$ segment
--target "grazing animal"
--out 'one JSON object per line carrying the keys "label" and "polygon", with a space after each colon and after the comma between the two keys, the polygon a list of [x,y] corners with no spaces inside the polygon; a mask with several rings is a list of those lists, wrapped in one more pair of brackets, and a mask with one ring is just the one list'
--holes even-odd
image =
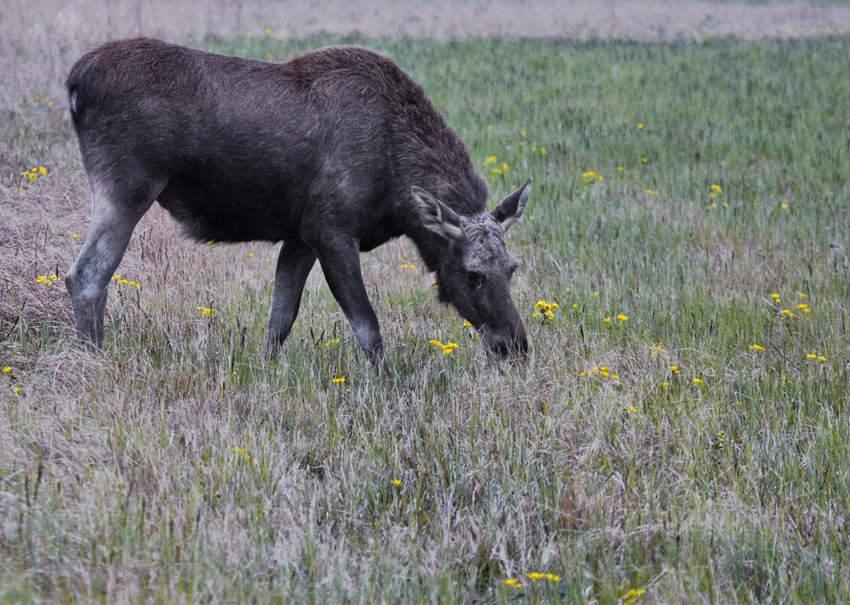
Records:
{"label": "grazing animal", "polygon": [[101,343],[107,288],[140,218],[156,200],[182,225],[185,234],[202,241],[239,242],[258,240],[281,242],[266,343],[272,352],[285,340],[296,317],[306,279],[317,258],[331,290],[372,364],[389,375],[379,324],[361,277],[359,255],[403,234],[413,240],[428,270],[435,272],[440,300],[449,303],[480,332],[485,347],[496,360],[527,355],[528,345],[524,324],[510,296],[509,283],[516,264],[506,249],[503,233],[520,218],[529,196],[531,180],[505,198],[492,212],[486,212],[488,189],[458,135],[445,122],[420,87],[389,58],[360,47],[332,47],[314,51],[281,65],[201,52],[149,38],[109,41],[78,59],[67,80],[71,114],[94,201],[89,237],[66,279],[80,340]]}

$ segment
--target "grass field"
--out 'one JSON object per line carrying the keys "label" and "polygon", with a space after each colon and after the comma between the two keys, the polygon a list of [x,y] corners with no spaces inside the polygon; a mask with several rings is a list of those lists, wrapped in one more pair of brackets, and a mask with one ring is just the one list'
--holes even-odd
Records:
{"label": "grass field", "polygon": [[[46,102],[32,89],[0,127],[0,399],[0,602],[63,601],[248,602],[825,602],[850,600],[850,420],[848,416],[850,166],[846,38],[780,42],[708,41],[688,44],[372,41],[418,79],[465,140],[498,200],[532,175],[535,186],[523,220],[507,237],[521,264],[512,288],[534,348],[529,362],[503,374],[484,360],[477,341],[453,311],[439,306],[411,245],[401,240],[363,256],[364,273],[397,379],[386,385],[370,368],[316,268],[311,276],[296,326],[276,363],[262,357],[275,250],[272,245],[204,246],[180,240],[172,220],[157,207],[138,226],[110,297],[103,355],[77,351],[62,276],[85,241],[90,204],[64,98]],[[278,62],[339,39],[241,38],[195,46]],[[539,299],[558,305],[550,318],[534,316]],[[459,344],[448,356],[429,339]]]}

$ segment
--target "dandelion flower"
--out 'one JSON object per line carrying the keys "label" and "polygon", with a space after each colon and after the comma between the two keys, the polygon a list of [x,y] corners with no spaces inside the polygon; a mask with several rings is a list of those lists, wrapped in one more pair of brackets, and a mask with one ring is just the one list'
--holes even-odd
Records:
{"label": "dandelion flower", "polygon": [[626,321],[630,318],[624,314],[622,314],[622,313],[617,315],[618,320],[625,322]]}
{"label": "dandelion flower", "polygon": [[400,486],[401,484],[401,480],[399,479],[395,479],[391,480],[391,483],[396,486]]}
{"label": "dandelion flower", "polygon": [[763,346],[757,344],[753,344],[749,346],[749,350],[758,351],[763,351],[765,350]]}
{"label": "dandelion flower", "polygon": [[697,386],[702,386],[704,381],[702,379],[698,378],[693,378],[693,384]]}
{"label": "dandelion flower", "polygon": [[335,384],[341,384],[345,382],[347,380],[343,377],[338,377],[340,378],[335,378],[331,381]]}
{"label": "dandelion flower", "polygon": [[14,386],[12,389],[14,393],[19,394],[20,394],[21,390],[20,387]]}
{"label": "dandelion flower", "polygon": [[495,163],[497,160],[497,156],[488,156],[485,160],[482,165],[485,166]]}
{"label": "dandelion flower", "polygon": [[526,573],[527,577],[533,580],[538,580],[543,578],[544,574],[542,573],[535,572],[531,573]]}
{"label": "dandelion flower", "polygon": [[12,368],[8,366],[3,368],[3,372],[7,374],[11,373],[12,369]]}

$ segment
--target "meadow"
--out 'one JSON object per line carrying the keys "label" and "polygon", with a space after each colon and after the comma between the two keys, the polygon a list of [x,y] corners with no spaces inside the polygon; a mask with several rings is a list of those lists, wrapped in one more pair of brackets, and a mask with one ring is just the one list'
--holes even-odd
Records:
{"label": "meadow", "polygon": [[[311,276],[294,330],[276,361],[263,356],[276,246],[258,243],[233,246],[187,243],[166,213],[156,206],[139,225],[111,290],[102,354],[78,350],[63,277],[86,238],[90,200],[64,98],[28,90],[0,124],[0,551],[0,602],[622,602],[833,602],[850,600],[848,525],[850,510],[850,417],[848,413],[850,190],[850,100],[846,77],[847,39],[839,36],[784,42],[712,39],[683,43],[365,40],[315,37],[286,42],[260,36],[194,42],[197,48],[279,62],[325,44],[356,41],[388,54],[415,78],[462,136],[490,185],[493,203],[533,176],[535,185],[524,218],[506,237],[520,264],[512,289],[534,349],[528,361],[503,372],[486,362],[476,336],[451,309],[440,306],[410,242],[396,241],[362,257],[365,280],[381,324],[395,381],[382,382],[367,362],[316,267]],[[457,344],[448,354],[429,340]]]}

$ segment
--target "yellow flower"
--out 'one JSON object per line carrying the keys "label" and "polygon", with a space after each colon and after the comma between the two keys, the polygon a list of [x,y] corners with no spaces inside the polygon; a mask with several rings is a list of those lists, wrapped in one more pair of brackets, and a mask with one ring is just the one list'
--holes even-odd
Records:
{"label": "yellow flower", "polygon": [[637,125],[637,129],[640,130],[642,130],[644,128],[644,124],[642,123],[638,123]]}
{"label": "yellow flower", "polygon": [[591,294],[591,296],[595,297],[599,296],[599,291],[593,291]]}
{"label": "yellow flower", "polygon": [[645,191],[646,194],[653,195],[657,195],[661,192],[659,190],[647,189]]}
{"label": "yellow flower", "polygon": [[548,573],[545,574],[546,579],[551,581],[556,582],[560,581],[560,576],[554,574]]}
{"label": "yellow flower", "polygon": [[710,197],[717,197],[715,196],[723,195],[723,191],[721,187],[719,185],[713,184],[710,187]]}
{"label": "yellow flower", "polygon": [[39,166],[38,169],[39,174],[44,175],[48,174],[47,173],[47,171],[46,167],[42,166]]}
{"label": "yellow flower", "polygon": [[698,386],[702,386],[703,384],[703,380],[699,378],[694,378],[693,381],[694,385]]}
{"label": "yellow flower", "polygon": [[795,317],[794,313],[787,309],[784,309],[780,312],[782,313],[784,317],[791,318]]}
{"label": "yellow flower", "polygon": [[593,171],[583,172],[581,176],[583,183],[587,185],[595,181],[604,181],[604,176],[600,175]]}
{"label": "yellow flower", "polygon": [[81,237],[80,234],[75,234],[72,236],[76,239],[79,239]]}
{"label": "yellow flower", "polygon": [[648,162],[648,159],[646,157],[642,157],[641,160],[643,164],[644,162],[644,164]]}
{"label": "yellow flower", "polygon": [[19,394],[20,394],[21,390],[19,387],[15,386],[12,389],[14,393]]}
{"label": "yellow flower", "polygon": [[611,321],[611,317],[609,316],[605,318],[604,317],[603,322],[607,323],[610,323]]}
{"label": "yellow flower", "polygon": [[672,365],[674,366],[669,366],[670,371],[677,375],[680,373],[679,367],[676,365]]}
{"label": "yellow flower", "polygon": [[527,577],[533,580],[538,580],[543,578],[545,574],[541,573],[536,572],[532,573],[526,573]]}
{"label": "yellow flower", "polygon": [[335,378],[331,381],[335,384],[339,384],[344,383],[346,379],[343,377],[339,377],[341,378]]}
{"label": "yellow flower", "polygon": [[11,373],[12,369],[12,368],[8,366],[3,368],[3,372],[7,374]]}
{"label": "yellow flower", "polygon": [[483,166],[487,166],[487,165],[495,163],[497,160],[497,156],[490,156],[485,159]]}
{"label": "yellow flower", "polygon": [[272,30],[270,27],[266,27],[265,30],[265,32],[267,36],[271,36],[272,32]]}
{"label": "yellow flower", "polygon": [[665,388],[670,386],[670,383],[668,382],[662,382],[660,383],[662,387],[666,387]]}
{"label": "yellow flower", "polygon": [[646,589],[631,589],[622,597],[624,605],[630,605],[640,596],[646,592]]}
{"label": "yellow flower", "polygon": [[627,406],[629,407],[625,408],[627,411],[633,414],[636,414],[638,410],[637,409],[636,407],[632,406]]}
{"label": "yellow flower", "polygon": [[464,321],[463,326],[469,328],[473,328],[474,326],[468,321]]}
{"label": "yellow flower", "polygon": [[629,317],[621,313],[622,314],[618,314],[617,318],[621,321],[626,321],[630,318]]}
{"label": "yellow flower", "polygon": [[195,310],[199,311],[200,315],[205,316],[211,315],[213,309],[202,306],[198,306]]}
{"label": "yellow flower", "polygon": [[757,344],[753,344],[749,346],[749,349],[755,351],[763,351],[765,350],[764,347]]}
{"label": "yellow flower", "polygon": [[823,362],[827,360],[826,359],[824,356],[818,356],[817,358],[818,360]]}
{"label": "yellow flower", "polygon": [[399,479],[393,479],[395,480],[391,480],[391,483],[396,486],[400,486],[401,484],[401,480]]}
{"label": "yellow flower", "polygon": [[798,293],[801,298],[808,298],[808,295],[802,292],[800,292]]}
{"label": "yellow flower", "polygon": [[514,578],[509,578],[511,579],[506,579],[503,583],[508,586],[513,586],[518,584],[518,580]]}

